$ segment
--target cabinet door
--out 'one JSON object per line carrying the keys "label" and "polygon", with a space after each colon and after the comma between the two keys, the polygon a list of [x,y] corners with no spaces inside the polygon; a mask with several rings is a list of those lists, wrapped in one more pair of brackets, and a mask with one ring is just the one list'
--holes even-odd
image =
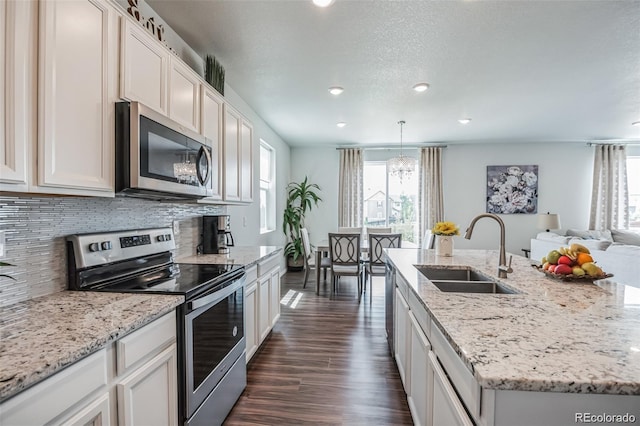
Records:
{"label": "cabinet door", "polygon": [[200,132],[200,84],[199,77],[188,67],[178,60],[171,59],[170,63],[169,106],[168,110],[170,118],[190,129],[196,132]]}
{"label": "cabinet door", "polygon": [[224,109],[224,195],[224,199],[228,201],[240,201],[240,170],[239,166],[241,119],[240,115],[233,109],[225,104]]}
{"label": "cabinet door", "polygon": [[409,380],[409,368],[408,361],[409,343],[409,317],[408,319],[409,308],[407,303],[400,291],[396,288],[395,305],[395,355],[396,361],[402,382],[404,386],[405,392],[410,393]]}
{"label": "cabinet door", "polygon": [[270,305],[269,301],[270,295],[270,280],[266,277],[260,277],[258,284],[258,301],[259,305],[258,312],[258,327],[260,335],[258,340],[262,342],[268,334],[270,330],[271,321],[270,320]]}
{"label": "cabinet door", "polygon": [[121,97],[133,101],[137,101],[166,115],[167,111],[167,81],[169,53],[138,24],[123,17],[121,40]]}
{"label": "cabinet door", "polygon": [[177,424],[177,373],[176,346],[174,344],[133,372],[117,384],[118,424],[123,426],[142,425],[170,425]]}
{"label": "cabinet door", "polygon": [[[114,195],[114,109],[113,105],[117,65],[117,23],[115,11],[102,0],[83,0],[79,1],[40,1],[39,90],[38,184],[42,187],[71,188],[110,192],[96,195]],[[69,25],[72,21],[83,25]]]}
{"label": "cabinet door", "polygon": [[408,393],[408,402],[415,425],[431,425],[430,420],[427,415],[430,411],[430,400],[431,392],[429,388],[428,371],[428,356],[431,346],[412,311],[409,312],[410,326],[410,345],[409,362],[411,370],[410,390]]}
{"label": "cabinet door", "polygon": [[202,133],[211,148],[212,164],[212,170],[210,183],[211,195],[206,199],[215,200],[222,200],[223,186],[223,145],[222,141],[223,137],[223,108],[224,102],[214,90],[209,88],[205,85],[201,85],[202,89],[202,114],[201,121]]}
{"label": "cabinet door", "polygon": [[455,391],[449,382],[445,373],[438,361],[436,356],[433,352],[429,352],[429,368],[432,373],[433,396],[432,403],[432,425],[449,425],[472,426],[473,424],[466,412]]}
{"label": "cabinet door", "polygon": [[110,425],[110,401],[109,392],[106,392],[83,408],[69,419],[61,424],[63,426],[106,426]]}
{"label": "cabinet door", "polygon": [[248,362],[252,357],[258,347],[258,335],[256,318],[257,320],[256,311],[257,307],[256,298],[257,282],[253,282],[248,284],[246,288],[244,305],[245,313],[245,328],[246,350],[246,361]]}
{"label": "cabinet door", "polygon": [[280,278],[279,267],[272,270],[270,274],[269,284],[270,286],[270,320],[271,328],[275,325],[278,320],[280,316]]}
{"label": "cabinet door", "polygon": [[251,202],[253,199],[253,128],[251,124],[243,120],[241,130],[241,147],[240,158],[241,172],[240,176],[241,192],[241,201],[246,202]]}
{"label": "cabinet door", "polygon": [[0,190],[27,192],[28,188],[28,162],[29,148],[36,131],[33,95],[35,91],[34,76],[36,64],[35,52],[36,48],[37,22],[35,18],[37,12],[35,3],[16,0],[0,2],[0,24],[3,28],[0,32],[0,48],[3,52],[0,56]]}

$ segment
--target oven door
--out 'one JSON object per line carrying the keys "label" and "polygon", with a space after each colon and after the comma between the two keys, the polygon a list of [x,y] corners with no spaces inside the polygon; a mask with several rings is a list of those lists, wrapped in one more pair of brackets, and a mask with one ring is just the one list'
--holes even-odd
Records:
{"label": "oven door", "polygon": [[133,102],[120,106],[124,112],[116,114],[127,123],[129,128],[117,131],[118,137],[126,138],[125,143],[118,142],[123,155],[128,156],[128,170],[122,171],[128,174],[125,184],[124,192],[141,193],[146,191],[173,194],[185,198],[200,198],[212,195],[212,170],[211,147],[207,145],[204,137],[184,127],[151,109],[137,102]]}
{"label": "oven door", "polygon": [[[185,371],[186,387],[185,391],[186,415],[189,419],[206,399],[227,372],[240,357],[245,350],[244,323],[244,293],[245,277],[243,273],[231,281],[224,288],[208,293],[186,302],[186,313],[184,322],[185,350]],[[240,362],[246,363],[244,357]]]}

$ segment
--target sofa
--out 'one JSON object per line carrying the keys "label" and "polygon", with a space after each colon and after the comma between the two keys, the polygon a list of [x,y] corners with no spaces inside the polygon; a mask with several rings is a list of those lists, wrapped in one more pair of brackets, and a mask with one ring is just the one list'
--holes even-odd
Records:
{"label": "sofa", "polygon": [[538,262],[552,250],[562,247],[568,247],[573,243],[580,243],[589,249],[594,260],[605,272],[613,274],[612,281],[640,288],[640,233],[626,230],[610,230],[602,231],[569,229],[564,236],[551,232],[540,232],[535,239],[531,239],[531,259]]}

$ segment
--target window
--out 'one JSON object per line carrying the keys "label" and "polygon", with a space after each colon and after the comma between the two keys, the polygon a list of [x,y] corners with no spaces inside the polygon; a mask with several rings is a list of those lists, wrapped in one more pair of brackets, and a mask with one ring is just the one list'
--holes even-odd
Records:
{"label": "window", "polygon": [[261,138],[260,143],[260,233],[264,233],[272,231],[276,229],[275,215],[276,211],[275,184],[275,175],[276,165],[275,150]]}
{"label": "window", "polygon": [[418,242],[417,204],[418,200],[418,175],[417,171],[411,178],[405,178],[401,183],[398,177],[388,175],[385,161],[365,161],[363,175],[364,197],[363,210],[364,226],[377,227],[391,227],[393,232],[402,233],[402,241]]}
{"label": "window", "polygon": [[629,209],[630,229],[640,231],[640,156],[633,157],[627,157],[627,173],[629,197]]}

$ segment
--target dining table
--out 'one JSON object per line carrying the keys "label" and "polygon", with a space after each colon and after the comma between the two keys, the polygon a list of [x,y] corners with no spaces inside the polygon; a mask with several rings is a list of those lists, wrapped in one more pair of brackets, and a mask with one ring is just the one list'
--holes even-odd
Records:
{"label": "dining table", "polygon": [[[323,269],[318,266],[321,264],[322,256],[329,253],[330,248],[328,239],[319,241],[316,245],[315,253],[316,257],[315,261],[316,279],[316,295],[319,295],[320,281],[320,270]],[[361,238],[361,244],[360,248],[362,253],[368,253],[369,249],[369,243],[368,238]],[[406,248],[418,248],[417,244],[413,243],[409,241],[402,241],[402,245]]]}

